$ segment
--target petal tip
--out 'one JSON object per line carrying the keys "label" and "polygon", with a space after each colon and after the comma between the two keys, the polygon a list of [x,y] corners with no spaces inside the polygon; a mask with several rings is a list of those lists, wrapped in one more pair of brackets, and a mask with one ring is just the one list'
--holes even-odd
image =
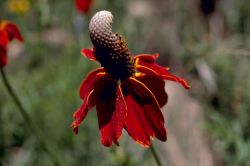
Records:
{"label": "petal tip", "polygon": [[150,141],[146,143],[142,142],[138,140],[135,142],[138,143],[141,147],[145,148],[149,148],[151,146],[151,142]]}
{"label": "petal tip", "polygon": [[96,60],[93,49],[86,49],[84,48],[81,50],[81,54],[90,59],[90,60],[94,60],[95,61]]}
{"label": "petal tip", "polygon": [[120,146],[118,141],[113,142],[118,146]]}
{"label": "petal tip", "polygon": [[182,86],[183,84],[184,88],[188,90],[192,88],[191,87],[187,82],[188,81],[183,80],[182,83],[183,81]]}
{"label": "petal tip", "polygon": [[111,147],[112,146],[112,142],[104,142],[102,139],[101,141],[102,145],[104,145],[106,147]]}
{"label": "petal tip", "polygon": [[78,133],[78,126],[74,121],[71,126],[71,128],[72,128],[75,135],[79,134]]}
{"label": "petal tip", "polygon": [[156,60],[159,56],[159,53],[156,53],[154,54],[153,55]]}

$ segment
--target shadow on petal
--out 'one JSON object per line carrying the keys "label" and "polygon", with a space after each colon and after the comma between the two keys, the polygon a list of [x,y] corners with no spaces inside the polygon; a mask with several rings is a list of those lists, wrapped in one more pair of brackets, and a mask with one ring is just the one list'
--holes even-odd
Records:
{"label": "shadow on petal", "polygon": [[125,121],[126,117],[126,106],[124,98],[120,87],[116,81],[114,81],[109,83],[109,85],[105,86],[103,86],[101,91],[100,92],[97,97],[96,106],[98,118],[99,126],[101,137],[101,143],[105,146],[109,147],[114,143],[118,145],[118,140],[121,136]]}
{"label": "shadow on petal", "polygon": [[163,80],[157,76],[152,75],[140,74],[140,75],[136,77],[136,79],[143,83],[153,94],[155,97],[160,107],[164,106],[167,102],[168,100],[168,96],[165,90],[165,84],[164,80]]}
{"label": "shadow on petal", "polygon": [[95,101],[93,100],[95,97],[95,90],[99,88],[98,87],[106,84],[109,80],[109,78],[107,74],[99,71],[102,71],[102,68],[100,68],[93,71],[91,72],[83,82],[81,87],[80,90],[80,94],[82,98],[82,104],[80,108],[75,112],[73,116],[74,118],[74,122],[72,123],[72,127],[75,133],[77,134],[78,132],[78,127],[82,121],[83,121],[87,114],[90,109],[95,105]]}
{"label": "shadow on petal", "polygon": [[125,127],[128,133],[134,140],[140,144],[145,147],[149,147],[151,143],[150,142],[150,137],[156,137],[162,141],[166,141],[166,130],[164,126],[164,119],[159,106],[154,96],[146,86],[142,83],[134,78],[131,78],[123,82],[123,90],[127,107],[127,111],[128,113],[126,122]]}
{"label": "shadow on petal", "polygon": [[94,89],[94,84],[106,76],[106,74],[104,68],[98,68],[90,72],[87,76],[83,81],[80,88],[80,97],[83,99],[87,96],[90,91]]}

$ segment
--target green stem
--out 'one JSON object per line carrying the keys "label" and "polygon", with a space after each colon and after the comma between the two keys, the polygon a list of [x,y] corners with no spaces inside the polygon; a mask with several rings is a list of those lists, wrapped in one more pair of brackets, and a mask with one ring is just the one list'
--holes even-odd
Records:
{"label": "green stem", "polygon": [[151,144],[150,149],[156,162],[158,166],[162,166],[162,164],[158,155],[153,145],[152,146]]}
{"label": "green stem", "polygon": [[21,114],[27,124],[27,126],[31,132],[33,132],[39,142],[41,147],[48,153],[54,165],[59,166],[63,165],[61,161],[58,159],[56,154],[50,144],[49,146],[45,140],[45,138],[39,129],[33,121],[32,119],[24,108],[22,104],[12,88],[6,76],[5,72],[3,68],[1,68],[1,74],[3,81],[4,84],[8,92],[9,93]]}

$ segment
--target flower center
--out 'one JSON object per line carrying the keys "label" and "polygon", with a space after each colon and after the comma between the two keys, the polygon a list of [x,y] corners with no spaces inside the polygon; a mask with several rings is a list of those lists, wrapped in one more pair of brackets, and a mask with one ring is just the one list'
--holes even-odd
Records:
{"label": "flower center", "polygon": [[106,11],[101,11],[97,13],[92,17],[92,18],[89,25],[90,37],[94,46],[94,51],[96,58],[101,64],[108,72],[113,78],[119,80],[123,80],[131,76],[135,73],[134,62],[130,52],[129,51],[126,43],[122,36],[119,35],[112,32],[112,28],[113,16],[110,12]]}

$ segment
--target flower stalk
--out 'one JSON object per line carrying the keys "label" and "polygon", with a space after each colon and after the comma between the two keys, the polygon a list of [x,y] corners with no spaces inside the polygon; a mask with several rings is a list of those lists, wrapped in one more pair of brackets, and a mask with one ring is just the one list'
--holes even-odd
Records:
{"label": "flower stalk", "polygon": [[52,145],[48,145],[48,144],[45,140],[45,138],[41,132],[38,127],[34,122],[27,112],[23,106],[21,102],[14,91],[8,80],[4,70],[2,67],[0,70],[1,71],[1,75],[4,85],[14,102],[20,112],[21,115],[25,121],[27,126],[28,129],[29,127],[30,132],[34,133],[41,147],[47,152],[55,166],[61,166],[63,165],[61,161],[59,159],[51,146]]}
{"label": "flower stalk", "polygon": [[153,143],[150,147],[151,152],[158,166],[162,166],[162,164],[158,155],[153,145]]}

